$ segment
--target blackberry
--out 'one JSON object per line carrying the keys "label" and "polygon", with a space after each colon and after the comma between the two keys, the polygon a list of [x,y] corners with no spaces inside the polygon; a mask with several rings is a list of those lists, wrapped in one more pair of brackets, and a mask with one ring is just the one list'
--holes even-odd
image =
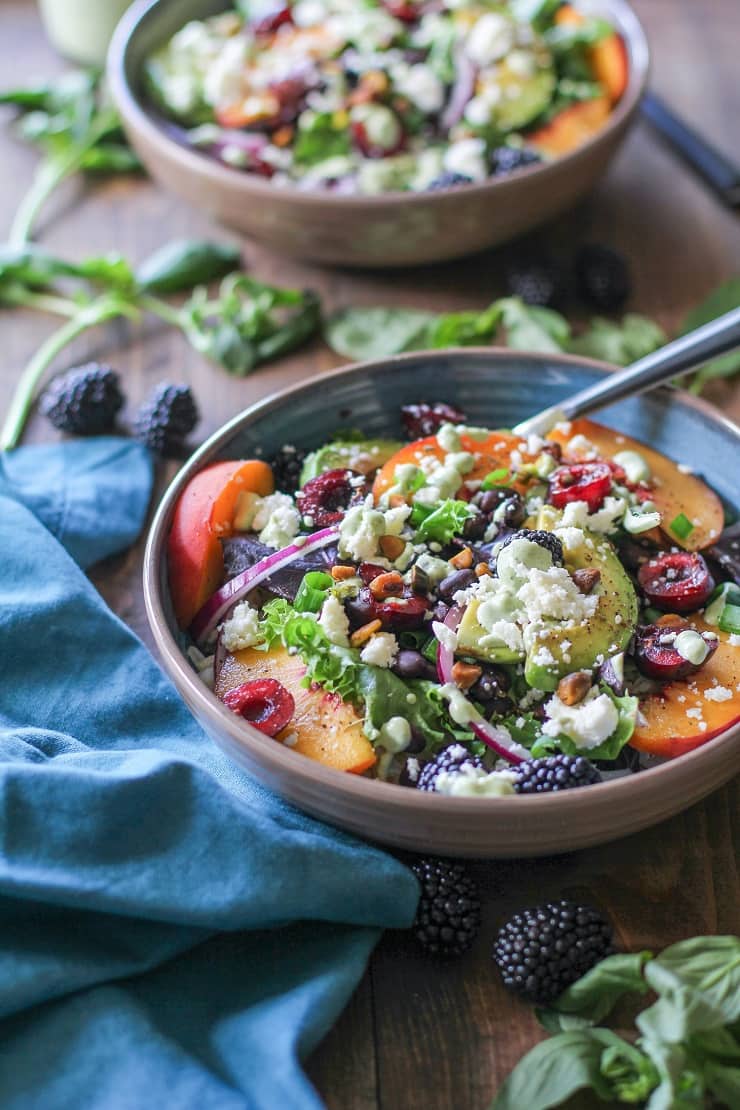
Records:
{"label": "blackberry", "polygon": [[565,900],[522,911],[513,916],[500,930],[496,940],[493,956],[507,987],[538,1005],[549,1005],[569,986],[603,958],[613,953],[612,928],[597,910]]}
{"label": "blackberry", "polygon": [[585,302],[598,309],[608,311],[620,308],[628,298],[631,288],[631,282],[628,264],[625,258],[610,248],[597,244],[586,244],[579,249],[575,258],[575,275],[579,293]]}
{"label": "blackberry", "polygon": [[291,445],[284,445],[270,461],[273,472],[276,489],[288,493],[293,493],[298,490],[300,483],[300,475],[306,452]]}
{"label": "blackberry", "polygon": [[506,283],[509,294],[520,297],[526,304],[542,307],[550,307],[565,300],[567,295],[567,283],[563,269],[558,263],[549,258],[539,258],[511,264],[506,271]]}
{"label": "blackberry", "polygon": [[428,792],[435,792],[438,779],[442,773],[457,774],[461,773],[464,768],[482,768],[483,764],[480,758],[472,754],[462,744],[454,743],[442,749],[430,762],[426,763],[420,773],[417,783],[417,789]]}
{"label": "blackberry", "polygon": [[433,955],[446,957],[460,955],[471,947],[479,929],[481,912],[476,884],[462,864],[455,861],[425,857],[415,861],[411,866],[420,884],[421,894],[413,929],[415,937],[424,950]]}
{"label": "blackberry", "polygon": [[199,419],[199,413],[190,388],[185,385],[175,385],[164,382],[156,386],[152,393],[140,408],[136,416],[134,428],[136,437],[146,444],[153,452],[162,456],[175,455],[181,451],[186,436],[193,430]]}
{"label": "blackberry", "polygon": [[502,175],[540,162],[541,158],[534,150],[507,146],[501,146],[493,150],[491,157],[492,172],[496,175]]}
{"label": "blackberry", "polygon": [[437,191],[471,183],[473,179],[466,175],[451,171],[446,171],[430,182],[425,191]]}
{"label": "blackberry", "polygon": [[431,404],[424,402],[414,404],[401,405],[400,418],[407,435],[413,440],[433,435],[437,432],[444,423],[461,424],[466,421],[466,416],[460,409],[443,402],[435,402]]}
{"label": "blackberry", "polygon": [[91,362],[74,368],[53,380],[41,396],[39,407],[41,413],[46,416],[53,426],[64,432],[80,435],[98,434],[110,430],[114,424],[116,415],[124,403],[118,373],[108,366]]}
{"label": "blackberry", "polygon": [[515,793],[522,794],[549,793],[594,784],[602,781],[602,777],[598,769],[585,757],[577,755],[556,754],[552,756],[524,761],[516,768],[517,778],[514,784]]}
{"label": "blackberry", "polygon": [[519,529],[511,535],[506,537],[497,549],[498,553],[516,539],[524,539],[537,544],[550,552],[554,565],[563,567],[564,563],[564,555],[561,541],[553,533],[543,530]]}

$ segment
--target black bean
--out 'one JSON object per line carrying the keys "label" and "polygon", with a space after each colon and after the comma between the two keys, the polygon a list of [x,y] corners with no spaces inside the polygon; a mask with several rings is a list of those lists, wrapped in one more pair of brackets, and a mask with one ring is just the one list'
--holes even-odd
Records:
{"label": "black bean", "polygon": [[451,601],[455,593],[460,590],[464,590],[477,580],[474,570],[468,569],[462,569],[454,572],[441,581],[437,588],[438,595],[445,600]]}
{"label": "black bean", "polygon": [[509,676],[502,670],[486,669],[470,691],[470,696],[475,700],[487,702],[506,693],[510,685]]}
{"label": "black bean", "polygon": [[500,514],[500,520],[496,522],[511,527],[517,527],[522,524],[526,516],[526,511],[523,500],[517,493],[514,493],[502,503]]}
{"label": "black bean", "polygon": [[398,654],[392,668],[397,675],[404,678],[436,678],[436,667],[418,651],[411,649],[402,649]]}
{"label": "black bean", "polygon": [[480,491],[473,496],[472,503],[484,513],[492,513],[498,506],[503,501],[510,497],[514,491],[506,487],[501,487],[495,489]]}
{"label": "black bean", "polygon": [[490,521],[486,514],[482,512],[478,512],[475,516],[468,517],[464,522],[462,534],[464,539],[471,540],[482,539]]}

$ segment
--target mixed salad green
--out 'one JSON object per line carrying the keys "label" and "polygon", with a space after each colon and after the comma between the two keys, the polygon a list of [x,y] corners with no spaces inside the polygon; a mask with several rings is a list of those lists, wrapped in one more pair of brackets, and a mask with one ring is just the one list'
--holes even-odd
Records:
{"label": "mixed salad green", "polygon": [[626,86],[628,64],[623,42],[608,22],[550,0],[260,0],[242,0],[237,9],[185,25],[146,61],[149,98],[183,141],[230,166],[302,188],[369,194],[398,190],[418,191],[483,180],[567,151],[601,126]]}

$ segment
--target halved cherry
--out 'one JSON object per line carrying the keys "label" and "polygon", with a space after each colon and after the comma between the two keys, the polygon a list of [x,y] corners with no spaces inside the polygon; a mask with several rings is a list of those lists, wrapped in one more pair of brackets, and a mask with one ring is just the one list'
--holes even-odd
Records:
{"label": "halved cherry", "polygon": [[419,7],[413,0],[384,0],[384,5],[391,15],[403,22],[413,22],[421,15]]}
{"label": "halved cherry", "polygon": [[373,620],[380,620],[385,629],[415,629],[423,626],[425,616],[431,605],[425,598],[415,594],[407,587],[402,597],[394,597],[387,600],[377,600],[368,587],[364,587],[356,597],[348,600],[345,604],[346,610],[352,624],[356,627],[363,625]]}
{"label": "halved cherry", "polygon": [[382,566],[368,562],[364,562],[359,565],[358,569],[358,573],[364,584],[369,586],[369,584],[381,575],[386,573],[386,568]]}
{"label": "halved cherry", "polygon": [[590,513],[597,511],[601,506],[612,485],[612,469],[604,462],[587,462],[562,466],[555,470],[550,478],[548,500],[555,507],[562,508],[569,503],[579,501],[586,501]]}
{"label": "halved cherry", "polygon": [[663,611],[680,613],[691,612],[703,607],[715,587],[715,583],[703,557],[695,552],[664,552],[650,559],[639,568],[637,576],[639,584],[649,604]]}
{"label": "halved cherry", "polygon": [[293,20],[291,8],[289,4],[275,3],[273,10],[264,15],[253,24],[251,30],[257,35],[268,35],[273,33],[286,24],[292,24]]}
{"label": "halved cherry", "polygon": [[636,665],[642,674],[666,682],[677,680],[697,672],[716,649],[719,641],[717,637],[709,633],[700,633],[708,649],[708,653],[701,664],[696,664],[685,658],[676,650],[674,644],[678,635],[689,627],[687,623],[678,619],[672,624],[655,624],[638,627],[635,637],[633,652]]}
{"label": "halved cherry", "polygon": [[226,693],[223,698],[224,704],[266,735],[273,737],[287,725],[295,713],[295,702],[292,695],[283,684],[274,679],[260,679],[243,683]]}
{"label": "halved cherry", "polygon": [[362,501],[365,495],[365,483],[363,478],[357,486],[353,484],[352,479],[362,478],[349,469],[334,469],[325,472],[310,480],[296,496],[296,502],[300,512],[305,516],[311,517],[315,528],[328,527],[340,522],[347,508]]}
{"label": "halved cherry", "polygon": [[409,404],[401,407],[401,420],[410,439],[414,440],[436,434],[443,423],[464,424],[466,420],[465,414],[460,410],[444,402],[436,402],[432,404],[423,403]]}
{"label": "halved cherry", "polygon": [[352,119],[350,126],[352,137],[355,145],[364,156],[371,159],[385,158],[399,153],[404,148],[406,141],[406,136],[399,120],[395,117],[398,127],[395,138],[386,146],[380,144],[371,139],[365,123],[362,119]]}

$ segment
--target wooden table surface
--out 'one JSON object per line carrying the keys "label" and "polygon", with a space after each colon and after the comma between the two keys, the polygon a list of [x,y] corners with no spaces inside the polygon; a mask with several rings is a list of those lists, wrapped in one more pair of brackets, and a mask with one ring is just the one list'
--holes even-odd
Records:
{"label": "wooden table surface", "polygon": [[[614,922],[621,947],[659,949],[679,938],[702,933],[740,932],[740,884],[737,871],[738,789],[737,781],[682,815],[643,834],[599,848],[557,858],[475,865],[484,893],[484,925],[474,950],[460,961],[441,968],[420,957],[406,935],[385,935],[351,1004],[308,1065],[310,1073],[330,1110],[479,1110],[486,1107],[504,1076],[540,1034],[531,1010],[506,995],[489,959],[495,929],[510,912],[549,897],[574,896],[604,907]],[[634,272],[634,294],[629,307],[657,318],[670,331],[711,287],[740,268],[740,222],[683,169],[642,124],[637,126],[598,191],[575,211],[540,233],[537,239],[564,248],[586,239],[611,242],[630,257]],[[740,84],[737,80],[737,44],[740,39],[740,7],[735,0],[635,0],[654,52],[653,86],[704,133],[737,157],[740,150]],[[204,412],[199,432],[203,437],[250,402],[301,378],[316,377],[340,361],[319,342],[245,380],[234,379],[203,361],[178,336],[149,321],[142,326],[117,324],[80,341],[71,353],[75,361],[102,353],[124,376],[130,412],[155,382],[164,379],[190,382]],[[192,210],[144,180],[129,177],[86,190],[80,182],[68,183],[45,212],[40,232],[44,245],[71,258],[118,249],[136,262],[166,239],[196,234],[229,236]],[[361,273],[315,268],[245,243],[245,261],[257,276],[287,285],[317,287],[329,308],[350,304],[392,303],[446,309],[481,307],[503,291],[502,268],[517,246],[458,263],[414,271]],[[44,39],[34,5],[26,0],[2,0],[0,7],[0,70],[3,86],[58,70],[61,66]],[[92,579],[115,610],[150,644],[140,588],[141,542],[134,549],[93,569]],[[21,367],[55,322],[21,311],[0,315],[0,411],[4,410]],[[37,157],[0,128],[0,237],[30,179]],[[740,384],[720,383],[706,394],[725,411],[740,419]],[[34,419],[26,441],[54,438],[49,426]],[[160,476],[160,489],[175,470],[172,464]]]}

